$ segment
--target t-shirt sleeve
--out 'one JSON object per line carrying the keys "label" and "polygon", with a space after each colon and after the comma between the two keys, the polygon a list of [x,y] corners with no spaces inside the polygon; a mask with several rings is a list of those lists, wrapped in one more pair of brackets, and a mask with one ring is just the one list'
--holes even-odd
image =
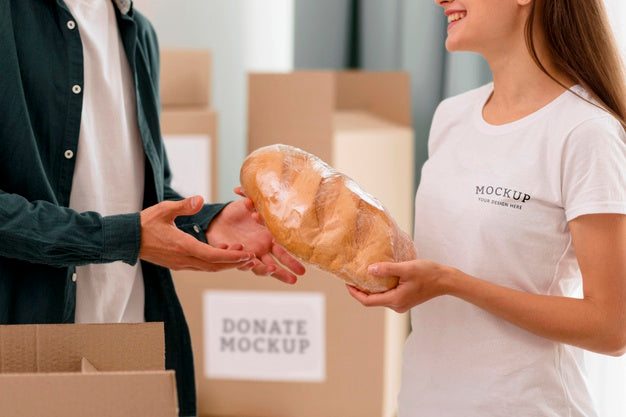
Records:
{"label": "t-shirt sleeve", "polygon": [[614,118],[608,116],[589,120],[581,123],[572,130],[564,145],[562,164],[562,197],[567,221],[586,214],[613,213],[626,214],[626,134],[623,128]]}
{"label": "t-shirt sleeve", "polygon": [[444,101],[440,102],[435,111],[433,117],[429,134],[428,145],[428,157],[432,156],[438,144],[439,139],[442,135],[442,131],[441,127],[443,120],[445,112],[442,108],[446,106],[447,103],[445,99]]}

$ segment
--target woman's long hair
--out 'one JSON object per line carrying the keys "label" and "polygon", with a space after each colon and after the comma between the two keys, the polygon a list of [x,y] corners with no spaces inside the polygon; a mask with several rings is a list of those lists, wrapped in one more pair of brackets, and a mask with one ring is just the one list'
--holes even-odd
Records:
{"label": "woman's long hair", "polygon": [[626,130],[626,80],[623,63],[602,0],[534,0],[531,6],[531,12],[526,25],[526,43],[532,57],[541,70],[560,84],[546,69],[540,61],[534,44],[533,33],[537,17],[544,31],[548,50],[557,68],[594,94],[604,109],[618,119]]}

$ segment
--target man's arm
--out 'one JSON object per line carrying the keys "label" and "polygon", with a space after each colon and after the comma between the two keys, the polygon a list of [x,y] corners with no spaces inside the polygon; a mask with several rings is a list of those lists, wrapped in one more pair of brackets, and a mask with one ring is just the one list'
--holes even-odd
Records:
{"label": "man's arm", "polygon": [[7,193],[0,189],[0,256],[17,259],[35,263],[61,267],[65,266],[120,261],[130,264],[136,263],[138,257],[141,239],[140,213],[133,213],[104,217],[94,212],[79,213],[69,208],[61,207],[46,201],[29,201],[20,195]]}
{"label": "man's arm", "polygon": [[254,254],[237,245],[213,247],[198,241],[176,227],[173,220],[180,215],[193,214],[201,206],[200,199],[188,199],[177,202],[163,202],[138,213],[131,213],[104,217],[94,212],[79,213],[69,208],[61,207],[45,201],[30,202],[21,196],[0,191],[0,256],[41,264],[60,267],[121,261],[132,265],[141,259],[169,268],[214,271],[242,266],[254,258]]}

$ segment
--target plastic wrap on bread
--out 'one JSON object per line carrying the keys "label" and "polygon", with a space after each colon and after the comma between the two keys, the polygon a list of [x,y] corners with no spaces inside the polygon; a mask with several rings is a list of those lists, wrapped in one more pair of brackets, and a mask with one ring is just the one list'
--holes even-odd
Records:
{"label": "plastic wrap on bread", "polygon": [[401,230],[380,202],[362,189],[353,180],[337,171],[317,157],[300,149],[286,145],[274,145],[258,149],[249,155],[243,163],[240,174],[241,184],[246,194],[251,200],[275,239],[291,253],[302,261],[334,274],[348,283],[368,293],[374,293],[386,291],[397,286],[398,277],[377,277],[366,272],[369,265],[378,262],[398,262],[410,260],[416,257],[413,243],[409,236]]}

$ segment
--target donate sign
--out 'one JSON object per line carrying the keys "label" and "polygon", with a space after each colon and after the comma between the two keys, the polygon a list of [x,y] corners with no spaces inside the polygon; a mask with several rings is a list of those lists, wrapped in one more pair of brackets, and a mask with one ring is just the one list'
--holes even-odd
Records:
{"label": "donate sign", "polygon": [[325,299],[323,293],[304,292],[212,291],[205,291],[204,296],[204,335],[205,373],[208,378],[223,379],[275,381],[322,382],[325,378]]}

